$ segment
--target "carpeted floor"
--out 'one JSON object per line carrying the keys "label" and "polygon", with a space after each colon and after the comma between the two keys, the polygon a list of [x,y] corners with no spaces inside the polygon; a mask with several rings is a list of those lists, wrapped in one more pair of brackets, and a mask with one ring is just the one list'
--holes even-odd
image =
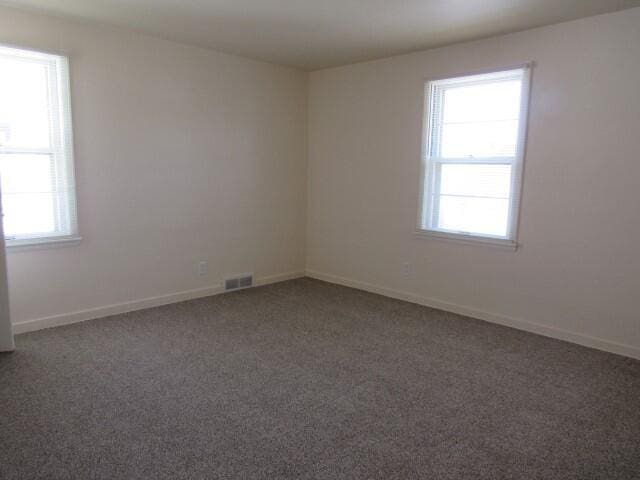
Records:
{"label": "carpeted floor", "polygon": [[18,336],[16,353],[0,355],[0,479],[381,479],[560,479],[640,479],[640,362],[419,306],[309,279],[297,280]]}

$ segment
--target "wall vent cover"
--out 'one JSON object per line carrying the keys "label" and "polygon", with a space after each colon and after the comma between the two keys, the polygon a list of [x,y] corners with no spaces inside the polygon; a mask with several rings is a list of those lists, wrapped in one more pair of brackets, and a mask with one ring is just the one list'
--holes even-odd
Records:
{"label": "wall vent cover", "polygon": [[230,278],[225,279],[224,284],[224,290],[227,291],[248,288],[253,286],[253,275],[249,274],[247,275],[243,275],[238,277]]}

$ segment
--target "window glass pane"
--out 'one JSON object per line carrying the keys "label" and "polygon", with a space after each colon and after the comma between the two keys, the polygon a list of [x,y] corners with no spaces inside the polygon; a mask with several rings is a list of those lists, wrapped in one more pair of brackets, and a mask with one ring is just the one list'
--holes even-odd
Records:
{"label": "window glass pane", "polygon": [[46,148],[50,147],[48,83],[46,63],[0,56],[0,147]]}
{"label": "window glass pane", "polygon": [[464,86],[448,87],[444,89],[441,124],[441,140],[440,151],[442,157],[449,158],[472,156],[479,157],[514,156],[518,137],[518,121],[520,105],[521,80],[511,80]]}
{"label": "window glass pane", "polygon": [[519,117],[521,85],[521,80],[503,80],[464,86],[446,87],[445,94],[445,106],[443,122],[447,123],[464,122],[479,122],[510,119],[514,120]]}
{"label": "window glass pane", "polygon": [[443,158],[488,157],[511,157],[515,156],[518,125],[518,121],[490,121],[492,122],[476,123],[444,124],[442,130],[441,154]]}
{"label": "window glass pane", "polygon": [[54,188],[53,179],[53,160],[52,155],[46,154],[0,154],[0,174],[2,193],[22,193],[29,192],[33,193],[42,192],[52,192]]}
{"label": "window glass pane", "polygon": [[466,196],[478,196],[504,199],[508,199],[510,195],[511,185],[511,165],[489,164],[444,164],[440,166],[440,193],[444,194]]}
{"label": "window glass pane", "polygon": [[45,235],[50,234],[55,232],[55,199],[53,194],[49,193],[3,193],[2,197],[4,217],[4,234],[8,237],[24,235],[30,236]]}
{"label": "window glass pane", "polygon": [[440,207],[437,219],[437,228],[459,232],[472,233],[502,237],[507,237],[508,212],[509,204],[508,199],[500,199],[480,197],[471,197],[442,195],[438,198]]}
{"label": "window glass pane", "polygon": [[52,172],[53,160],[51,155],[13,154],[0,154],[0,173],[4,219],[4,231],[6,236],[47,234],[55,231],[55,196],[53,195],[54,185]]}

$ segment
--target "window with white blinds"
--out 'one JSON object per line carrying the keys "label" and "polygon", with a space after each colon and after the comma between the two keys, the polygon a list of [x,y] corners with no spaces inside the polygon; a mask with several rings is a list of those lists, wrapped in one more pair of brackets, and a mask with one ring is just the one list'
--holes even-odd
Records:
{"label": "window with white blinds", "polygon": [[0,186],[5,240],[8,246],[78,239],[73,168],[71,120],[69,92],[68,62],[66,57],[32,51],[0,46]]}
{"label": "window with white blinds", "polygon": [[529,75],[528,67],[432,81],[425,84],[425,124],[422,192],[419,225],[419,229],[441,236],[493,240],[499,243],[514,243],[521,178]]}

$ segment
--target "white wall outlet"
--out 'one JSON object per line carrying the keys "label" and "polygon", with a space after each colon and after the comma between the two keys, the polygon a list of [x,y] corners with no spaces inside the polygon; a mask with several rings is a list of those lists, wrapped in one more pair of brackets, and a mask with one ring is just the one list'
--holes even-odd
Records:
{"label": "white wall outlet", "polygon": [[406,262],[402,264],[402,275],[405,276],[405,277],[410,275],[411,271],[411,267],[410,263]]}
{"label": "white wall outlet", "polygon": [[198,275],[200,276],[204,276],[208,275],[209,266],[207,261],[200,261],[198,265]]}

